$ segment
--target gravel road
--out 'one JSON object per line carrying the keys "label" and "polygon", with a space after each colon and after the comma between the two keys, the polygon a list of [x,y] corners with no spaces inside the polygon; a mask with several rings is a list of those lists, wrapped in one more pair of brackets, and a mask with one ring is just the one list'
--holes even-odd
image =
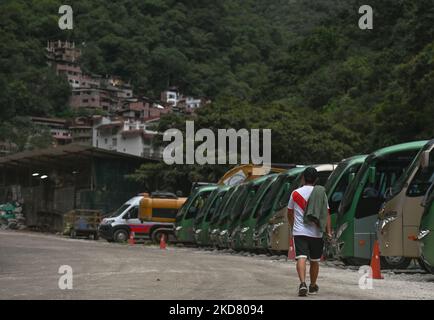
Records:
{"label": "gravel road", "polygon": [[[59,236],[26,232],[0,231],[0,299],[179,299],[183,300],[194,299],[220,300],[253,299],[430,299],[434,299],[434,275],[422,274],[416,272],[400,274],[384,273],[384,280],[373,280],[373,289],[361,290],[358,285],[360,276],[357,269],[344,269],[331,262],[322,263],[319,279],[320,295],[303,298],[297,297],[298,278],[293,261],[286,261],[284,257],[268,257],[264,255],[236,254],[229,251],[218,251],[180,247],[169,245],[168,250],[161,250],[158,246],[140,245],[133,246],[96,241],[64,238]],[[71,290],[60,290],[59,285],[59,268],[62,264],[72,267],[73,278]]]}

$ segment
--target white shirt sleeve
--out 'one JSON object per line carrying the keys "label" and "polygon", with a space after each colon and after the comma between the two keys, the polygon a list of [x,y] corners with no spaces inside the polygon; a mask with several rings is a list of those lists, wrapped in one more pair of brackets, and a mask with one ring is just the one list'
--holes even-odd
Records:
{"label": "white shirt sleeve", "polygon": [[290,199],[288,203],[288,209],[289,209],[293,210],[294,208],[294,202],[293,197],[291,192],[291,194]]}

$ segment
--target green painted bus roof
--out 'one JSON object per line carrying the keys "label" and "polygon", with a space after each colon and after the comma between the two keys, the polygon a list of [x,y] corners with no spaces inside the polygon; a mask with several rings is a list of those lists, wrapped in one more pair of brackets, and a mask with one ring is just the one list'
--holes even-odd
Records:
{"label": "green painted bus roof", "polygon": [[253,185],[255,185],[261,183],[265,181],[271,177],[279,175],[276,172],[275,174],[271,174],[262,176],[255,179],[249,182],[250,183]]}
{"label": "green painted bus roof", "polygon": [[359,163],[363,163],[364,161],[368,156],[369,155],[358,155],[348,158],[342,160],[341,162],[345,162],[349,164]]}
{"label": "green painted bus roof", "polygon": [[421,148],[429,141],[427,140],[423,140],[419,141],[416,141],[404,143],[386,147],[381,149],[379,149],[372,153],[373,157],[379,157],[393,153],[398,152],[416,149],[417,148]]}
{"label": "green painted bus roof", "polygon": [[198,194],[203,192],[212,191],[219,187],[218,185],[212,185],[210,186],[205,186],[199,187],[199,188],[195,190],[195,194]]}
{"label": "green painted bus roof", "polygon": [[280,174],[281,175],[296,175],[304,171],[307,168],[304,166],[302,167],[298,167],[290,169]]}

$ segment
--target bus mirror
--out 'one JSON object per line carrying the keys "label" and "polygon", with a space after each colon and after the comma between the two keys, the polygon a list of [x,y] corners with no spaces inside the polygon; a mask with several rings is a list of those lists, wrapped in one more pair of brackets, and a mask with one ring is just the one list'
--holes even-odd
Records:
{"label": "bus mirror", "polygon": [[192,206],[193,207],[190,207],[188,211],[190,211],[188,212],[192,214],[196,213],[197,209],[196,211],[197,208]]}
{"label": "bus mirror", "polygon": [[376,173],[376,168],[374,167],[370,167],[368,171],[368,179],[369,183],[373,184],[375,183]]}
{"label": "bus mirror", "polygon": [[338,192],[334,193],[331,200],[336,203],[337,202],[341,202],[343,198],[343,192]]}
{"label": "bus mirror", "polygon": [[348,177],[348,185],[350,185],[354,179],[356,174],[354,173],[350,173]]}
{"label": "bus mirror", "polygon": [[421,168],[423,169],[427,169],[425,168],[429,167],[430,157],[430,152],[427,150],[422,153],[421,162]]}

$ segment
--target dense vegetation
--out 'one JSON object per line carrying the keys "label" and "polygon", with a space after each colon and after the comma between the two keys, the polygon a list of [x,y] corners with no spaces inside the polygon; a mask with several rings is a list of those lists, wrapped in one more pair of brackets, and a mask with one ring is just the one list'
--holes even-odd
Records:
{"label": "dense vegetation", "polygon": [[[214,103],[200,111],[196,119],[198,127],[227,128],[271,128],[273,132],[272,152],[274,162],[320,162],[336,160],[358,153],[368,152],[385,145],[434,136],[434,103],[432,97],[434,86],[434,3],[430,0],[378,0],[371,3],[374,10],[374,30],[358,29],[358,8],[366,2],[355,0],[293,0],[248,0],[244,1],[156,0],[77,0],[73,2],[74,30],[62,32],[57,25],[60,0],[3,0],[0,5],[0,120],[2,129],[7,121],[12,127],[19,117],[31,115],[66,115],[69,90],[65,81],[59,81],[45,65],[43,51],[47,40],[68,39],[82,45],[84,53],[82,61],[83,68],[94,73],[118,75],[132,81],[138,94],[155,96],[168,85],[177,85],[186,93],[210,97]],[[161,124],[162,129],[172,122],[182,124],[172,116]],[[0,140],[8,139],[8,130],[0,130]]]}

